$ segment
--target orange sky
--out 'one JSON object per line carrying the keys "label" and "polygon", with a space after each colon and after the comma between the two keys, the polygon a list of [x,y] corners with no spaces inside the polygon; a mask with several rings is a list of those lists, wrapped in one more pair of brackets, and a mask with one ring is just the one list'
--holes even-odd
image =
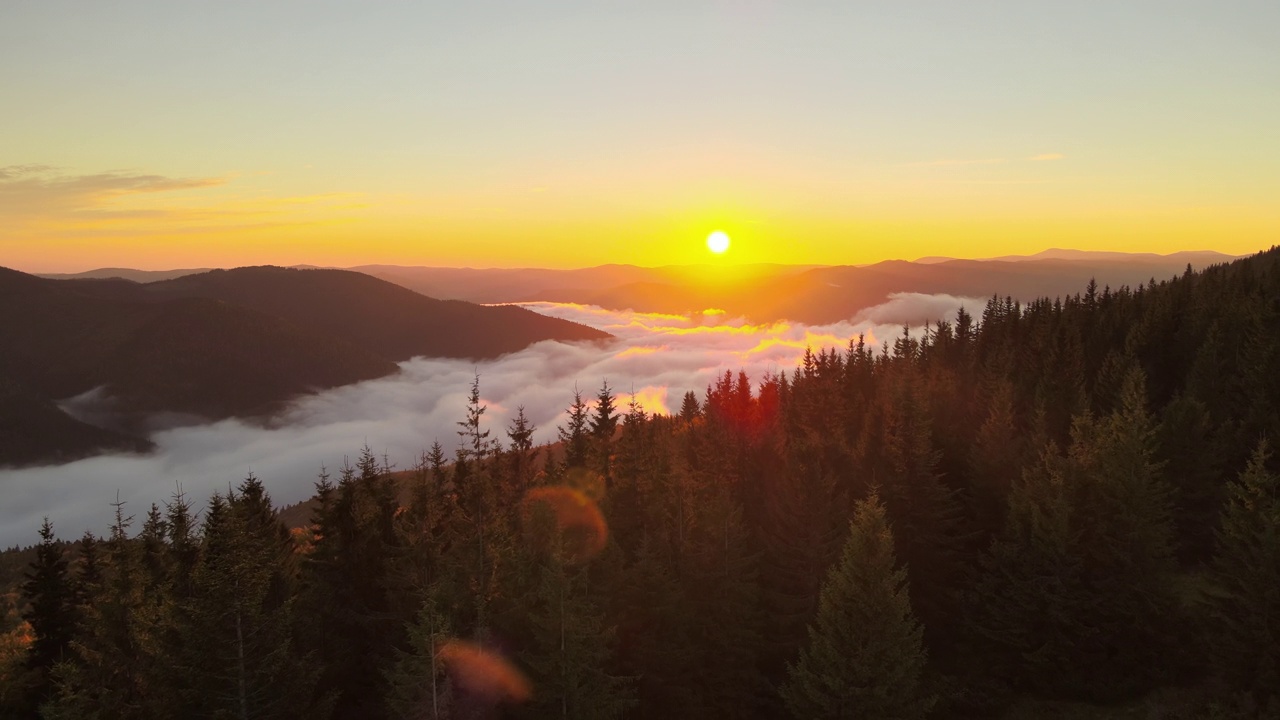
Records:
{"label": "orange sky", "polygon": [[[1278,6],[1195,2],[1111,4],[1085,2],[1052,9],[1011,0],[964,8],[937,0],[874,8],[856,4],[801,8],[767,2],[653,3],[640,10],[552,2],[524,8],[479,3],[441,7],[333,7],[283,0],[268,7],[52,0],[0,10],[0,82],[9,112],[0,114],[0,265],[45,273],[117,266],[151,269],[272,263],[346,266],[379,263],[488,267],[758,262],[841,264],[936,255],[972,257],[1033,253],[1049,247],[1160,252],[1205,248],[1239,255],[1268,247],[1280,239],[1280,51],[1262,29],[1280,24]],[[733,237],[729,253],[711,257],[703,241],[716,228]]]}

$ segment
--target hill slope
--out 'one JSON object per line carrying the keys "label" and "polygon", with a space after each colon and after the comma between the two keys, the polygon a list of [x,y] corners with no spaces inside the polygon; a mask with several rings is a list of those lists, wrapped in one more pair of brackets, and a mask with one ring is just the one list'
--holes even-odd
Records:
{"label": "hill slope", "polygon": [[[125,280],[48,280],[0,267],[0,426],[8,439],[0,445],[0,465],[68,460],[105,448],[139,450],[149,445],[141,436],[148,413],[183,413],[211,419],[267,413],[300,394],[395,373],[397,362],[415,356],[490,358],[542,340],[594,340],[609,337],[597,330],[512,307],[485,307],[457,301],[439,301],[355,272],[252,268],[212,272],[143,285]],[[95,390],[107,401],[78,416],[108,429],[91,426],[67,414],[56,402]]]}
{"label": "hill slope", "polygon": [[579,324],[544,316],[515,306],[488,307],[455,300],[438,300],[359,272],[326,269],[304,270],[268,266],[214,271],[143,285],[146,294],[160,298],[199,297],[232,303],[279,318],[323,336],[338,337],[396,362],[418,356],[491,359],[546,339],[568,341],[607,339],[607,334]]}

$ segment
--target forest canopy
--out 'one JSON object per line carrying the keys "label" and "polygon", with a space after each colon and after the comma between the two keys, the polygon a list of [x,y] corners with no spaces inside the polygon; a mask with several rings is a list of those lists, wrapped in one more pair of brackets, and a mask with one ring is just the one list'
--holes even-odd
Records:
{"label": "forest canopy", "polygon": [[1280,433],[1280,249],[1136,288],[1086,287],[1077,295],[1025,303],[995,296],[980,308],[872,348],[861,339],[806,353],[799,367],[764,378],[728,373],[668,416],[618,404],[607,381],[591,398],[574,392],[556,444],[538,447],[523,412],[507,428],[488,425],[476,377],[452,453],[437,442],[404,471],[365,448],[354,463],[319,477],[308,521],[291,530],[256,476],[214,497],[197,516],[186,496],[139,514],[121,501],[108,536],[60,542],[47,521],[20,589],[21,622],[1,645],[0,715],[35,718],[342,718],[991,717],[1041,703],[1086,703],[1093,708],[1159,705],[1166,717],[1279,717],[1280,703],[1280,477],[1273,449]]}

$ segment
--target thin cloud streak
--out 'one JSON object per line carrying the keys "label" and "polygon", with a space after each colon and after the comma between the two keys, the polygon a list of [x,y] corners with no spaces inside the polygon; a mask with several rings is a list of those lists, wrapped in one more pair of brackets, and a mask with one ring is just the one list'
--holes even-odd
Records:
{"label": "thin cloud streak", "polygon": [[164,235],[184,236],[199,233],[231,234],[286,227],[296,228],[350,221],[351,213],[358,213],[370,207],[365,193],[331,192],[295,196],[247,195],[228,192],[237,176],[178,178],[127,171],[114,171],[78,175],[62,173],[59,168],[43,165],[15,165],[0,168],[0,215],[13,231],[22,230],[34,237],[79,238],[146,237]]}
{"label": "thin cloud streak", "polygon": [[19,165],[0,168],[0,212],[21,216],[36,216],[67,213],[97,209],[123,196],[215,187],[227,183],[229,178],[216,177],[194,178],[172,178],[159,175],[116,171],[85,175],[54,175],[55,168],[41,165]]}
{"label": "thin cloud streak", "polygon": [[903,320],[954,316],[958,307],[981,308],[983,299],[897,293],[884,304],[863,310],[850,320],[825,326],[785,322],[760,325],[714,313],[685,316],[607,310],[587,305],[531,303],[524,306],[544,314],[581,322],[613,333],[617,339],[606,345],[543,342],[495,360],[480,362],[418,358],[402,363],[398,374],[301,398],[276,417],[258,423],[235,420],[163,430],[152,437],[159,449],[150,456],[101,456],[59,466],[0,470],[0,485],[6,501],[0,511],[0,546],[33,543],[42,517],[48,514],[62,538],[74,538],[86,529],[104,532],[117,489],[129,512],[141,519],[149,503],[167,500],[179,483],[199,507],[211,493],[236,485],[250,471],[262,479],[278,504],[307,499],[322,463],[333,473],[365,444],[403,469],[436,439],[450,452],[458,445],[456,422],[463,417],[470,383],[478,372],[487,428],[505,441],[505,431],[520,406],[537,427],[536,442],[552,441],[576,388],[591,399],[606,378],[624,406],[633,394],[649,412],[668,413],[676,409],[685,390],[701,394],[723,372],[744,370],[757,385],[766,375],[792,371],[807,347],[844,347],[863,332],[871,345],[900,334]]}

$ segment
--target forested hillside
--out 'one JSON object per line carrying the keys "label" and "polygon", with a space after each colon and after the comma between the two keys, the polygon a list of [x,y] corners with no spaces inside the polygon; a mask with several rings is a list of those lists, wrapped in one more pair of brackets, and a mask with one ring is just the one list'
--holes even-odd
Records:
{"label": "forested hillside", "polygon": [[30,644],[11,640],[1,701],[13,717],[579,718],[1280,717],[1280,468],[1272,451],[1280,428],[1280,249],[1139,288],[1082,288],[1080,294],[1022,304],[1003,297],[875,348],[854,337],[846,348],[816,349],[795,369],[770,377],[725,376],[703,392],[686,394],[678,415],[654,417],[638,406],[617,407],[607,383],[593,399],[575,395],[555,449],[534,447],[523,414],[510,428],[490,428],[474,386],[454,454],[432,446],[399,489],[387,461],[364,451],[356,465],[319,479],[313,523],[292,534],[281,524],[261,481],[251,476],[195,518],[185,498],[147,512],[119,506],[111,536],[66,547],[47,527],[24,589]]}
{"label": "forested hillside", "polygon": [[[396,363],[416,356],[490,358],[545,340],[599,340],[609,335],[580,324],[543,316],[518,307],[486,307],[465,302],[436,300],[357,272],[258,267],[215,271],[144,284],[123,280],[48,280],[0,267],[0,429],[13,429],[0,435],[0,466],[67,461],[102,450],[145,450],[147,418],[154,413],[183,413],[206,419],[267,414],[299,395],[395,373]],[[97,390],[93,405],[95,427],[67,414],[56,402]]]}

